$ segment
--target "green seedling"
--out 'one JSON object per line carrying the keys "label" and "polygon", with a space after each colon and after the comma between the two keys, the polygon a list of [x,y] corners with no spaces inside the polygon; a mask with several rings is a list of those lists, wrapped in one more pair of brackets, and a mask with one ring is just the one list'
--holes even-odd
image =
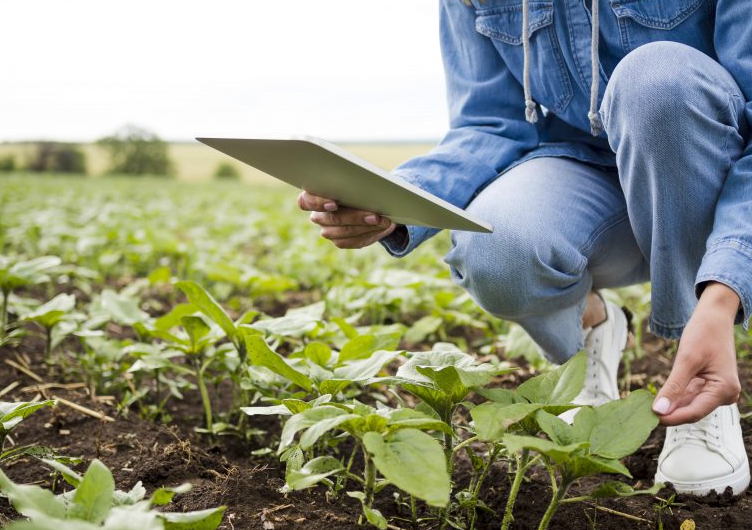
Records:
{"label": "green seedling", "polygon": [[[287,488],[302,489],[313,485],[335,474],[340,474],[361,484],[364,490],[353,495],[362,501],[365,519],[381,528],[386,528],[386,523],[380,513],[372,507],[374,495],[389,483],[433,506],[444,507],[448,503],[451,486],[441,446],[436,439],[423,431],[432,430],[450,434],[451,426],[429,415],[410,409],[375,408],[356,402],[351,405],[335,404],[320,402],[290,417],[284,426],[278,451],[287,462]],[[352,437],[356,444],[347,464],[326,457],[305,461],[305,453],[313,448],[325,435],[331,437],[335,431],[341,431]],[[350,471],[357,450],[362,452],[364,463],[363,478],[359,477]],[[300,434],[299,443],[293,445],[296,434]],[[377,482],[377,472],[385,478]]]}
{"label": "green seedling", "polygon": [[549,436],[549,440],[526,435],[506,434],[501,439],[509,452],[534,451],[540,454],[550,474],[553,493],[551,501],[539,525],[539,530],[547,529],[552,518],[561,503],[611,496],[626,496],[644,493],[653,495],[662,485],[656,485],[653,489],[643,492],[635,492],[625,485],[604,484],[595,489],[589,496],[570,499],[564,499],[571,485],[581,478],[602,473],[620,474],[631,477],[628,469],[618,460],[635,452],[644,442],[658,423],[658,417],[650,410],[654,397],[649,391],[638,390],[622,400],[614,401],[598,407],[582,407],[571,425],[543,409],[535,411],[535,420],[543,431]]}
{"label": "green seedling", "polygon": [[76,300],[74,295],[60,294],[54,298],[22,317],[23,321],[34,322],[43,328],[45,332],[45,360],[50,361],[53,346],[53,330],[63,321],[71,318],[70,315],[75,307]]}
{"label": "green seedling", "polygon": [[[491,447],[489,460],[484,469],[488,469],[493,462],[493,457],[505,452],[514,463],[514,475],[502,523],[502,530],[508,529],[513,521],[513,509],[519,489],[525,474],[535,462],[531,457],[529,449],[525,448],[519,451],[511,450],[502,443],[502,437],[509,433],[514,433],[535,437],[541,430],[535,419],[536,412],[542,410],[552,414],[559,414],[574,407],[571,402],[581,390],[584,382],[586,370],[586,357],[584,353],[580,353],[558,368],[527,380],[515,390],[499,389],[479,389],[478,393],[491,400],[472,409],[471,413],[474,423],[477,439],[490,443]],[[473,492],[476,500],[481,481]],[[475,521],[474,513],[470,520]]]}
{"label": "green seedling", "polygon": [[34,455],[48,453],[49,451],[34,445],[17,446],[5,451],[6,440],[7,442],[10,432],[20,423],[29,416],[41,408],[49,406],[53,406],[56,403],[51,400],[32,402],[0,402],[0,462],[28,454]]}
{"label": "green seedling", "polygon": [[159,488],[147,500],[145,490],[139,481],[129,492],[116,490],[112,474],[108,468],[98,460],[93,460],[86,473],[82,476],[59,462],[47,460],[47,464],[60,473],[75,489],[56,496],[50,491],[37,486],[15,484],[0,470],[0,487],[18,512],[29,519],[25,521],[15,522],[8,526],[8,530],[90,530],[103,529],[134,530],[214,530],[221,524],[226,506],[193,512],[160,512],[153,507],[169,504],[175,495],[190,490],[190,484],[171,488]]}
{"label": "green seedling", "polygon": [[8,325],[8,308],[10,295],[17,289],[50,281],[49,271],[61,264],[61,259],[56,256],[45,256],[25,261],[13,261],[8,257],[0,256],[0,289],[3,299],[0,309],[0,345],[5,341]]}
{"label": "green seedling", "polygon": [[[458,350],[453,345],[444,345],[440,343],[433,351],[411,353],[407,362],[398,369],[395,376],[371,379],[370,383],[378,383],[397,386],[418,397],[447,425],[453,425],[453,418],[456,408],[464,401],[471,391],[488,385],[494,377],[511,372],[515,368],[501,369],[486,363],[478,364],[474,357]],[[445,433],[444,446],[447,465],[450,472],[453,468],[453,447],[454,431]]]}

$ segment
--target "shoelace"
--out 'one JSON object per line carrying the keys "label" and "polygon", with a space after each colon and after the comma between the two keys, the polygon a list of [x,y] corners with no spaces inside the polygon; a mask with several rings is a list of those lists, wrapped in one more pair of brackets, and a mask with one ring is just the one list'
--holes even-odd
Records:
{"label": "shoelace", "polygon": [[697,422],[689,424],[680,425],[673,428],[672,442],[676,442],[699,441],[718,448],[720,445],[720,420],[717,410]]}

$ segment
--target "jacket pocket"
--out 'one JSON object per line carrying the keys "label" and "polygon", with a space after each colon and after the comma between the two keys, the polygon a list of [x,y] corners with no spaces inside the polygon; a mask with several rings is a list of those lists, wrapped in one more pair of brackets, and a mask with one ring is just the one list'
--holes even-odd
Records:
{"label": "jacket pocket", "polygon": [[611,8],[618,20],[624,49],[626,53],[644,44],[655,41],[666,40],[685,43],[706,52],[712,50],[713,2],[708,0],[610,0]]}
{"label": "jacket pocket", "polygon": [[[554,3],[550,1],[529,3],[528,31],[530,47],[530,76],[532,97],[539,103],[557,113],[563,112],[572,98],[573,92],[570,78],[554,26]],[[522,42],[522,2],[497,2],[496,5],[478,4],[487,7],[476,10],[476,31],[492,39],[495,46],[514,76],[522,83],[524,58]]]}

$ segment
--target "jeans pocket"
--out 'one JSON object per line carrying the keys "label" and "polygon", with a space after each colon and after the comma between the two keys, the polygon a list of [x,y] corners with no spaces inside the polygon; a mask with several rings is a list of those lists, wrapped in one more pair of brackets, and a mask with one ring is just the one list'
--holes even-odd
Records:
{"label": "jeans pocket", "polygon": [[624,52],[627,53],[642,45],[650,42],[666,40],[688,44],[707,53],[712,53],[712,44],[714,20],[713,9],[715,4],[710,0],[610,0],[611,9],[618,20]]}
{"label": "jeans pocket", "polygon": [[[554,2],[529,2],[529,11],[528,29],[530,48],[530,75],[532,96],[541,104],[556,113],[560,113],[565,110],[573,96],[572,85],[554,25]],[[522,81],[524,58],[522,40],[522,20],[523,12],[522,3],[518,1],[507,1],[501,2],[497,1],[479,4],[486,7],[476,10],[476,31],[492,40],[507,66],[518,80]]]}

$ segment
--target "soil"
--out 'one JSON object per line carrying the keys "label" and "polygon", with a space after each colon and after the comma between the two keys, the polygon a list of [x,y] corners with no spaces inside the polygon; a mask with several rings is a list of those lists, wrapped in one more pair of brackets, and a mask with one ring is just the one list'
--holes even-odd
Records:
{"label": "soil", "polygon": [[[173,401],[169,407],[172,423],[166,425],[140,418],[135,408],[125,416],[118,415],[113,398],[92,396],[85,388],[48,388],[38,393],[38,381],[5,363],[0,373],[0,391],[15,382],[20,383],[0,399],[29,401],[37,394],[68,400],[118,419],[110,422],[88,416],[61,404],[53,409],[42,409],[27,419],[13,433],[13,440],[19,443],[35,442],[55,449],[59,454],[84,458],[85,464],[97,457],[112,470],[118,489],[128,490],[140,480],[148,490],[190,482],[194,489],[177,497],[169,509],[183,511],[227,505],[222,530],[281,530],[288,529],[325,530],[358,528],[359,502],[344,495],[330,500],[323,487],[287,494],[278,492],[284,483],[284,468],[274,456],[251,456],[251,452],[269,445],[279,428],[273,418],[265,418],[257,426],[268,433],[246,442],[226,436],[212,441],[192,428],[200,423],[201,409],[198,395],[187,395],[184,402]],[[752,492],[748,492],[734,499],[728,493],[700,498],[677,495],[672,502],[663,503],[651,496],[564,505],[556,515],[550,529],[679,529],[684,520],[693,519],[698,530],[725,529],[748,529],[752,524]],[[515,508],[514,530],[536,529],[552,493],[547,475],[542,469],[534,471],[521,488]],[[662,383],[671,364],[669,344],[649,336],[644,345],[646,356],[633,362],[629,382],[635,388]],[[494,513],[480,512],[477,528],[482,530],[499,528],[510,483],[505,466],[500,464],[492,469],[481,498]],[[659,427],[639,452],[624,461],[635,478],[629,483],[637,487],[650,487],[665,431]],[[26,336],[22,346],[0,348],[0,360],[27,363],[30,370],[46,382],[60,382],[43,364],[43,341]],[[18,459],[4,466],[6,473],[17,482],[52,487],[50,471],[34,459]],[[435,521],[427,520],[415,527],[409,524],[409,514],[394,502],[388,489],[380,495],[375,505],[389,518],[393,528],[438,528]],[[741,359],[740,374],[744,391],[752,395],[752,361]],[[18,517],[6,500],[0,498],[0,524]],[[748,455],[752,456],[752,420],[744,420],[743,429]],[[585,494],[601,477],[576,484],[570,495]],[[460,484],[469,480],[469,461],[460,459],[457,463]],[[506,376],[500,384],[516,384],[514,377],[525,377],[524,369],[521,376]],[[657,496],[667,502],[673,495],[668,488]],[[431,514],[421,506],[419,515],[428,518]],[[64,485],[58,480],[54,486],[59,493]],[[745,413],[751,404],[743,402],[740,407]]]}

